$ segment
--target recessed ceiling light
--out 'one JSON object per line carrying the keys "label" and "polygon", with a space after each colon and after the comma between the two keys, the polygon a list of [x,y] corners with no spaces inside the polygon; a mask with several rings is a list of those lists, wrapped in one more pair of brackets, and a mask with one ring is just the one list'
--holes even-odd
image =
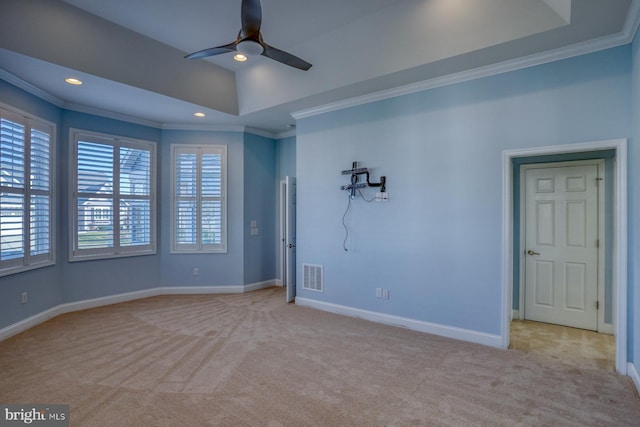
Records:
{"label": "recessed ceiling light", "polygon": [[201,112],[198,112],[194,113],[194,116],[198,117],[202,118],[200,117],[205,117],[206,115],[206,114]]}
{"label": "recessed ceiling light", "polygon": [[83,82],[81,80],[74,78],[68,77],[70,78],[65,78],[65,82],[72,85],[82,85]]}
{"label": "recessed ceiling light", "polygon": [[248,60],[247,56],[241,53],[237,53],[239,54],[234,55],[233,59],[239,62],[244,62]]}

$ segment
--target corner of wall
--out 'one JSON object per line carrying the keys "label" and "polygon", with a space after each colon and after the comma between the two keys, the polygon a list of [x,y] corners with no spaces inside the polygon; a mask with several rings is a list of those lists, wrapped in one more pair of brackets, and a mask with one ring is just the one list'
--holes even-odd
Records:
{"label": "corner of wall", "polygon": [[635,386],[638,393],[639,395],[640,393],[640,374],[636,367],[632,362],[628,363],[627,371],[627,375],[631,378]]}
{"label": "corner of wall", "polygon": [[242,231],[243,239],[243,271],[245,284],[272,280],[276,278],[274,249],[276,238],[276,223],[275,210],[276,188],[274,184],[276,180],[276,143],[274,139],[263,136],[245,133],[243,138],[244,144],[244,183],[243,198],[244,202]]}

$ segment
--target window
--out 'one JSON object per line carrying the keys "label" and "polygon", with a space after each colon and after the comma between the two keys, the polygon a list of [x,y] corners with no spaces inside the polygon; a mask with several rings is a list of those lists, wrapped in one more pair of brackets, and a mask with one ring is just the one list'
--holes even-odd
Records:
{"label": "window", "polygon": [[72,172],[71,222],[71,261],[151,254],[156,253],[156,215],[155,188],[156,164],[155,143],[81,131],[72,130],[73,149],[72,154]]}
{"label": "window", "polygon": [[226,253],[226,146],[208,145],[203,146],[185,145],[172,145],[172,252],[179,252]]}
{"label": "window", "polygon": [[1,166],[0,185],[0,276],[54,264],[55,258],[53,178],[53,161],[55,125],[25,114],[0,109],[0,162]]}

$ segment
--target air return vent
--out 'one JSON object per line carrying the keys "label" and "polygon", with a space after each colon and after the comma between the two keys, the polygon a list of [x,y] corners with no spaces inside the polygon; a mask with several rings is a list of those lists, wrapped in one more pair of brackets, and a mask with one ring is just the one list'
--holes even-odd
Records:
{"label": "air return vent", "polygon": [[303,288],[309,290],[320,292],[323,292],[323,268],[321,265],[303,264]]}

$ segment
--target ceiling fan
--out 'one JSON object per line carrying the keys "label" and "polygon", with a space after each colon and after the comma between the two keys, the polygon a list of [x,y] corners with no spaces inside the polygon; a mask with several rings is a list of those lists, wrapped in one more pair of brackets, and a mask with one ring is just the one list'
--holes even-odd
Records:
{"label": "ceiling fan", "polygon": [[213,56],[235,51],[249,55],[261,55],[295,68],[306,71],[313,65],[291,54],[271,46],[264,42],[260,30],[262,18],[262,13],[260,0],[242,0],[241,11],[241,17],[242,27],[235,41],[225,45],[209,48],[184,56],[188,59],[195,59]]}

